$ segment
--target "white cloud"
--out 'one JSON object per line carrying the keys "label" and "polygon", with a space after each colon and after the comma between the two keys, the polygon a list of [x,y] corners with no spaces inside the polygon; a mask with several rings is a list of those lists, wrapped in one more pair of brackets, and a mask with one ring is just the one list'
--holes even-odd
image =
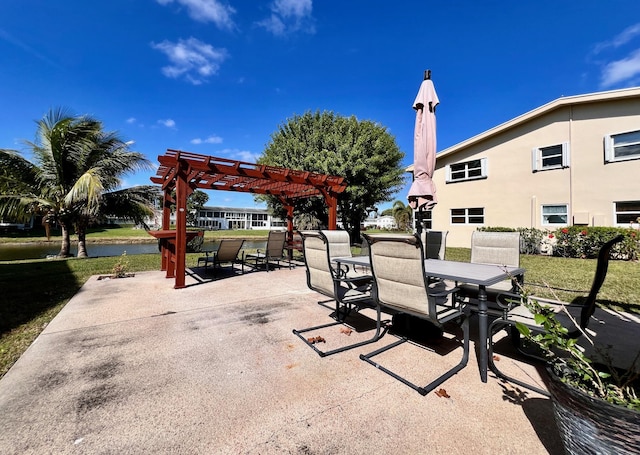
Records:
{"label": "white cloud", "polygon": [[204,143],[211,144],[219,144],[223,142],[223,138],[215,135],[212,135],[205,139],[197,138],[191,140],[190,143],[197,145]]}
{"label": "white cloud", "polygon": [[277,36],[281,36],[298,31],[303,31],[309,33],[315,33],[314,21],[312,15],[312,0],[275,0],[270,4],[271,15],[256,24]]}
{"label": "white cloud", "polygon": [[160,43],[151,43],[151,47],[164,53],[168,58],[171,64],[162,68],[163,74],[170,78],[177,78],[182,77],[194,85],[199,85],[207,81],[208,77],[217,73],[221,64],[228,56],[226,49],[216,49],[210,45],[192,37],[186,40],[180,39],[176,44],[167,40]]}
{"label": "white cloud", "polygon": [[175,121],[171,119],[167,119],[161,120],[163,119],[159,120],[158,119],[158,123],[168,128],[175,128],[176,123],[175,122]]}
{"label": "white cloud", "polygon": [[597,54],[604,50],[608,48],[617,48],[633,40],[636,36],[640,36],[640,23],[638,23],[628,27],[611,40],[599,43],[594,47],[594,54]]}
{"label": "white cloud", "polygon": [[625,82],[630,86],[635,84],[640,78],[640,49],[637,49],[625,58],[606,64],[602,72],[601,79],[601,86],[607,88]]}
{"label": "white cloud", "polygon": [[258,159],[261,155],[247,150],[243,150],[231,148],[227,148],[215,152],[216,156],[233,160],[237,160],[252,163],[256,163]]}
{"label": "white cloud", "polygon": [[187,8],[188,14],[192,19],[201,22],[211,22],[221,29],[231,30],[235,28],[235,24],[231,16],[235,13],[235,9],[230,6],[223,4],[217,0],[155,0],[161,5],[165,6],[174,2]]}
{"label": "white cloud", "polygon": [[126,123],[131,124],[137,123],[136,122],[136,118],[132,117],[131,117],[126,120]]}

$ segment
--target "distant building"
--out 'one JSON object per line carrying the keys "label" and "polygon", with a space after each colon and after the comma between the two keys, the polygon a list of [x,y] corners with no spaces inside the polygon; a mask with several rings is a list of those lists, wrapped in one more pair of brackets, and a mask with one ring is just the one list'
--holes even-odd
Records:
{"label": "distant building", "polygon": [[[271,216],[267,209],[247,208],[211,207],[204,207],[199,210],[197,219],[198,227],[208,230],[227,230],[231,229],[235,230],[248,229],[246,230],[257,229],[261,230],[270,229],[286,229],[287,225],[286,221]],[[172,214],[172,223],[174,218]]]}
{"label": "distant building", "polygon": [[480,227],[499,227],[551,229],[571,225],[632,227],[640,218],[640,87],[560,98],[442,151],[437,154],[434,177],[439,201],[430,214],[432,229],[448,230],[447,246],[470,247],[471,232]]}
{"label": "distant building", "polygon": [[364,220],[363,225],[365,228],[374,229],[388,229],[390,230],[398,228],[394,217],[389,215],[385,215],[381,216],[370,217]]}

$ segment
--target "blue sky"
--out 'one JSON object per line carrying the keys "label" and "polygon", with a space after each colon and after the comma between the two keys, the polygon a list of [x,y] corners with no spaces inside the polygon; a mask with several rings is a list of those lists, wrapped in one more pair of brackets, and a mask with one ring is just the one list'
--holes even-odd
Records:
{"label": "blue sky", "polygon": [[[132,149],[143,153],[154,163],[169,148],[253,162],[261,154],[276,129],[294,115],[319,110],[374,121],[386,127],[405,154],[404,164],[412,164],[414,112],[411,107],[426,68],[430,70],[441,103],[437,110],[438,150],[444,149],[557,98],[640,85],[640,4],[639,0],[487,1],[279,0],[116,0],[100,1],[0,0],[0,147],[25,151],[24,140],[34,140],[35,124],[52,107],[65,107],[75,114],[90,114],[133,143]],[[209,206],[254,207],[252,196],[227,192],[209,192]],[[154,171],[127,176],[122,185],[149,184]],[[396,198],[405,201],[407,187]]]}

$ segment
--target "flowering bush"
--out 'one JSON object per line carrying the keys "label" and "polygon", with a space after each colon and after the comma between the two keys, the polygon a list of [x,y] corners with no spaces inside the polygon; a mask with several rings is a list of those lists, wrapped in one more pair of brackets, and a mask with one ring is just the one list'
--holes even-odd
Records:
{"label": "flowering bush", "polygon": [[[551,254],[555,256],[577,258],[596,258],[599,250],[604,243],[619,234],[625,235],[625,241],[614,245],[611,255],[611,259],[626,260],[638,260],[640,251],[640,233],[636,230],[628,228],[569,226],[550,231],[533,228],[518,228],[521,237],[520,254]],[[500,227],[487,227],[479,230],[501,232],[516,231],[516,229]]]}

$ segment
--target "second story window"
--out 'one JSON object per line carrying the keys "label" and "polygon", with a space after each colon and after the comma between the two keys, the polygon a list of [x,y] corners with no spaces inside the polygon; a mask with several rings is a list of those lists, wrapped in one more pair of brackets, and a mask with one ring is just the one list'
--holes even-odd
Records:
{"label": "second story window", "polygon": [[465,162],[448,165],[446,166],[447,176],[447,183],[485,178],[487,177],[486,162],[486,158],[482,158]]}
{"label": "second story window", "polygon": [[562,144],[554,145],[545,147],[535,148],[532,151],[532,171],[534,172],[553,169],[559,169],[569,167],[569,143],[564,143]]}
{"label": "second story window", "polygon": [[605,136],[604,140],[605,146],[605,161],[608,162],[620,161],[640,158],[640,131],[635,131],[624,133]]}

